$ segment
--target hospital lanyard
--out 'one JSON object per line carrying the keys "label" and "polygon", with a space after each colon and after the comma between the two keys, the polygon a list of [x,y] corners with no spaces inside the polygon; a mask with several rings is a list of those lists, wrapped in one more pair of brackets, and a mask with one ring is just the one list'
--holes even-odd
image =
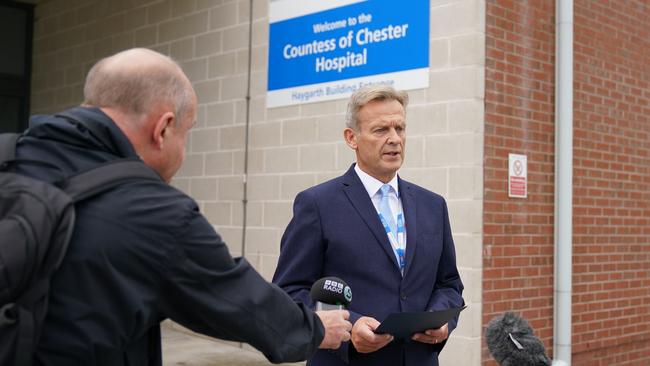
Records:
{"label": "hospital lanyard", "polygon": [[397,239],[395,236],[387,222],[381,213],[379,213],[379,216],[389,239],[389,241],[398,258],[400,271],[403,273],[405,268],[405,229],[404,225],[403,214],[399,213],[397,216]]}

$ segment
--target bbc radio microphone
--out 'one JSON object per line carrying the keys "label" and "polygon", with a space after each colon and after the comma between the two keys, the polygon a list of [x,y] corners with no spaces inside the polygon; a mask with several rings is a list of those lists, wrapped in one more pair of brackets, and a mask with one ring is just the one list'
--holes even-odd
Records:
{"label": "bbc radio microphone", "polygon": [[312,299],[316,305],[316,310],[333,310],[346,309],[352,299],[352,292],[350,287],[342,279],[335,277],[324,277],[315,282],[312,287],[310,293]]}

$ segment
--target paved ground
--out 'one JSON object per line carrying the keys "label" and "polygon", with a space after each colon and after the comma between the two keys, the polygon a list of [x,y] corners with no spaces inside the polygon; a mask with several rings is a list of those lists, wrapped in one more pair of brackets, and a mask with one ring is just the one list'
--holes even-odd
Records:
{"label": "paved ground", "polygon": [[[169,322],[164,322],[162,328],[163,356],[163,366],[170,366],[262,366],[273,365],[260,353],[248,347],[240,347],[238,344],[216,341],[190,334],[190,332],[181,328],[177,325]],[[305,363],[286,363],[280,365],[303,366]]]}

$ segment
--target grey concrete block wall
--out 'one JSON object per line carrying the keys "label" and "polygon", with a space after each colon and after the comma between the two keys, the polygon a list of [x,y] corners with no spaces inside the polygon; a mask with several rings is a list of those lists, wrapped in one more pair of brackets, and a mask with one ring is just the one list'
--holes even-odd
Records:
{"label": "grey concrete block wall", "polygon": [[[249,0],[148,0],[137,1],[53,0],[36,5],[35,20],[32,91],[32,113],[51,113],[81,103],[84,76],[94,62],[101,58],[129,47],[148,47],[173,57],[183,66],[199,95],[198,123],[191,134],[187,148],[187,160],[172,183],[198,200],[202,210],[225,240],[234,255],[242,255],[242,238],[246,120],[249,115],[248,190],[246,258],[269,280],[277,263],[280,237],[291,216],[292,200],[299,191],[340,174],[354,161],[354,154],[342,141],[346,101],[342,100],[270,109],[265,108],[266,64],[268,40],[268,0],[253,0],[252,46],[249,50]],[[442,356],[443,364],[479,365],[480,361],[482,261],[483,137],[483,113],[485,40],[485,0],[431,0],[429,89],[410,91],[411,103],[407,111],[407,159],[400,174],[405,178],[441,194],[448,200],[460,269],[466,288],[465,297],[469,307],[461,316],[462,320]],[[249,51],[251,57],[250,109],[246,109]]]}

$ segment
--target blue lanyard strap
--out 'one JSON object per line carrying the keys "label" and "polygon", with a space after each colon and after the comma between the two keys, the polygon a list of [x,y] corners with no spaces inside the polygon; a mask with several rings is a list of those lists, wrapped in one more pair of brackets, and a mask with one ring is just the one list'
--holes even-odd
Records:
{"label": "blue lanyard strap", "polygon": [[380,219],[388,237],[390,243],[398,258],[399,266],[402,274],[405,268],[405,227],[404,223],[403,214],[399,213],[397,216],[397,233],[396,238],[386,220],[380,212],[379,215]]}

